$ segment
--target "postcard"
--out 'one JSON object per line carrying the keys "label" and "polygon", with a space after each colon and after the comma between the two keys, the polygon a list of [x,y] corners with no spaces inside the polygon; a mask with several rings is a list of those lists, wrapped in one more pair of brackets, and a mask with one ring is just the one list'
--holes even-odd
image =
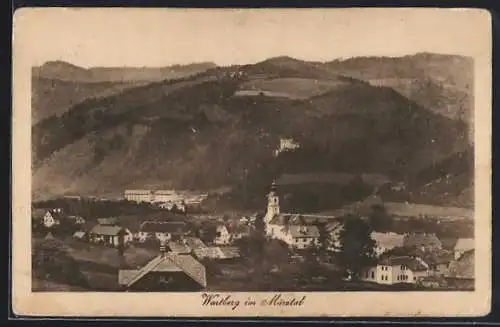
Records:
{"label": "postcard", "polygon": [[490,13],[476,9],[394,8],[290,9],[25,8],[15,11],[13,23],[12,282],[13,312],[22,316],[137,317],[451,317],[487,315],[491,304],[491,161],[492,41]]}

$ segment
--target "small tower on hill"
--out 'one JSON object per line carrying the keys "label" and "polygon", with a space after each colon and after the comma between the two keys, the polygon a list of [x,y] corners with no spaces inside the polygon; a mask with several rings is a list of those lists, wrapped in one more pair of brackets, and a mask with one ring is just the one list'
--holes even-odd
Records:
{"label": "small tower on hill", "polygon": [[274,180],[273,182],[270,191],[267,196],[268,201],[267,210],[266,214],[264,218],[266,224],[269,223],[274,216],[279,215],[280,211],[279,201],[279,197],[277,193],[276,184]]}

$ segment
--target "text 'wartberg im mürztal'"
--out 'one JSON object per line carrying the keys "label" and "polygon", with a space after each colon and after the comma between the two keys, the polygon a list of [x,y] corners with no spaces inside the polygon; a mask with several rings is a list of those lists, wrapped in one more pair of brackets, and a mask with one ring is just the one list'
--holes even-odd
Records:
{"label": "text 'wartberg im m\u00fcrztal'", "polygon": [[282,294],[275,294],[262,299],[257,300],[248,296],[238,297],[231,294],[209,293],[202,293],[202,306],[211,306],[215,307],[224,306],[229,307],[233,310],[235,310],[241,306],[252,307],[260,306],[283,307],[296,307],[301,306],[305,303],[306,296],[298,297],[283,296]]}

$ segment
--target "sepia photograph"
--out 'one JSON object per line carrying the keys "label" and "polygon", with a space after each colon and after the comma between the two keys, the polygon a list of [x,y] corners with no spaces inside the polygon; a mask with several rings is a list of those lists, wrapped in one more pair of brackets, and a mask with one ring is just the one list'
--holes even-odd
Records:
{"label": "sepia photograph", "polygon": [[22,314],[34,315],[303,316],[478,315],[489,312],[491,288],[491,21],[487,11],[464,9],[109,9],[27,8],[17,11],[14,20],[13,183],[12,258],[13,298]]}

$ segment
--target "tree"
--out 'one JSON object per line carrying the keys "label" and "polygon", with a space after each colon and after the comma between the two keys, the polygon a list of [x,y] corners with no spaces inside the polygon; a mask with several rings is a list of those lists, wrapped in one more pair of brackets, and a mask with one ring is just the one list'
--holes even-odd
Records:
{"label": "tree", "polygon": [[372,206],[372,210],[369,217],[370,219],[370,223],[372,227],[375,231],[384,232],[390,230],[393,224],[392,218],[386,210],[384,206],[376,204]]}
{"label": "tree", "polygon": [[64,247],[64,244],[59,241],[51,239],[36,245],[32,254],[32,262],[33,272],[36,277],[45,280],[49,280],[57,282],[84,287],[89,287],[88,283],[85,277],[80,270],[77,261],[67,253]]}
{"label": "tree", "polygon": [[375,255],[374,251],[375,241],[371,237],[372,230],[369,224],[365,223],[359,216],[347,216],[344,223],[344,228],[340,231],[339,238],[341,244],[338,259],[339,264],[343,270],[356,276],[360,273],[362,269],[367,267],[375,263]]}
{"label": "tree", "polygon": [[329,237],[328,232],[326,229],[326,225],[327,224],[318,222],[314,225],[318,228],[319,232],[319,236],[318,240],[319,244],[318,246],[319,250],[323,252],[326,251],[328,244],[328,239]]}

